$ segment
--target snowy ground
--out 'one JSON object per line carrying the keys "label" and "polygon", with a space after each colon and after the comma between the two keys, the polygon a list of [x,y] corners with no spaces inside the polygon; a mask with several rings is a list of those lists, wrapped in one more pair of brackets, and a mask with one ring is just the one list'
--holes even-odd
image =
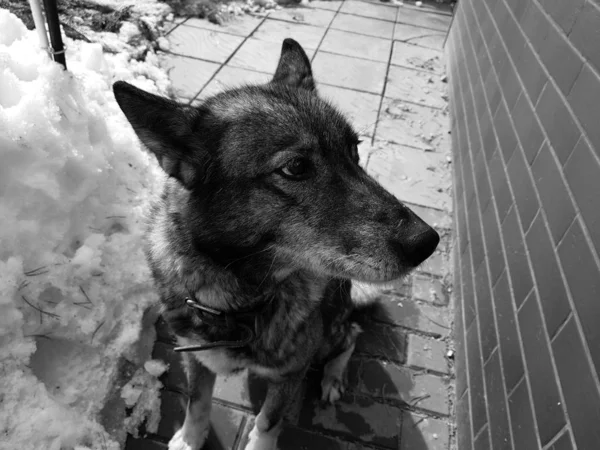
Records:
{"label": "snowy ground", "polygon": [[[0,211],[2,222],[0,234],[0,449],[118,449],[125,436],[124,426],[132,430],[147,416],[150,429],[159,420],[149,412],[157,409],[159,382],[155,379],[164,369],[160,364],[147,362],[154,338],[151,325],[153,316],[145,311],[155,301],[141,247],[144,204],[159,175],[154,161],[141,147],[112,95],[111,83],[124,79],[146,90],[165,94],[169,83],[166,74],[157,67],[157,58],[150,52],[143,63],[130,58],[132,53],[103,54],[101,44],[66,39],[68,73],[52,62],[38,44],[36,32],[27,30],[19,18],[0,8]],[[112,414],[104,414],[103,409],[110,398]],[[115,385],[127,384],[115,394]]]}

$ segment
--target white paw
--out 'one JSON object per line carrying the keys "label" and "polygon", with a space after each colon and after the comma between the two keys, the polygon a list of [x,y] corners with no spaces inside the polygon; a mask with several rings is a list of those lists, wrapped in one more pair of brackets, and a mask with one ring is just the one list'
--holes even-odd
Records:
{"label": "white paw", "polygon": [[185,426],[178,430],[168,443],[168,450],[200,450],[204,445],[208,432],[208,427],[204,430],[201,429],[192,431],[184,431]]}
{"label": "white paw", "polygon": [[277,445],[278,433],[273,432],[260,433],[255,425],[248,435],[248,441],[245,447],[245,450],[277,450]]}
{"label": "white paw", "polygon": [[334,403],[339,400],[344,393],[345,389],[343,382],[340,378],[331,374],[324,374],[321,384],[322,395],[321,399],[323,402]]}

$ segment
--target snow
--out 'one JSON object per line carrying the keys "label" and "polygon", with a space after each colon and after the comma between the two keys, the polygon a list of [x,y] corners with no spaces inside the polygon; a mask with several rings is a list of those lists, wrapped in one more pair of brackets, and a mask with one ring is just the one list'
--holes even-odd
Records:
{"label": "snow", "polygon": [[35,31],[30,31],[12,14],[0,8],[0,218],[0,383],[2,448],[27,449],[118,449],[121,444],[114,432],[109,435],[102,425],[101,411],[119,376],[124,360],[138,368],[121,393],[134,412],[122,424],[132,431],[148,415],[150,428],[157,422],[160,382],[155,378],[165,366],[155,361],[143,368],[152,344],[142,342],[144,311],[156,301],[141,246],[144,206],[160,175],[153,158],[143,150],[113,97],[111,86],[115,80],[126,80],[143,89],[164,95],[170,82],[151,52],[144,63],[131,59],[127,53],[103,54],[101,44],[66,40],[68,73],[40,50]]}

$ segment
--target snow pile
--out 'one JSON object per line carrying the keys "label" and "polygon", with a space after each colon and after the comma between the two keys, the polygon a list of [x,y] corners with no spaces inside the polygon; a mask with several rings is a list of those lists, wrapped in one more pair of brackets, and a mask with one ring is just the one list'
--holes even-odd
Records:
{"label": "snow pile", "polygon": [[[75,448],[116,449],[120,445],[101,427],[98,417],[124,358],[140,366],[144,362],[139,353],[142,316],[148,305],[155,301],[141,247],[145,198],[160,176],[153,158],[143,150],[115,101],[111,89],[112,81],[125,80],[147,90],[164,94],[169,81],[165,73],[158,69],[155,55],[149,54],[145,62],[132,61],[126,54],[103,55],[99,44],[66,40],[68,73],[52,62],[39,47],[35,31],[27,31],[22,22],[6,10],[0,9],[0,208],[0,408],[1,448],[58,450]],[[161,371],[154,362],[148,372],[142,368],[133,384],[138,388],[141,384],[151,385],[154,397],[145,399],[147,405],[156,406],[159,381],[143,379]]]}

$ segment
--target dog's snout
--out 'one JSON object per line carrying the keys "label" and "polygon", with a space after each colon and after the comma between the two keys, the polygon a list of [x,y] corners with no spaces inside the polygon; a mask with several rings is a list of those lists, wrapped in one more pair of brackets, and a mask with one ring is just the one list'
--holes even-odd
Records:
{"label": "dog's snout", "polygon": [[440,239],[439,235],[435,230],[413,213],[411,212],[411,217],[409,222],[403,230],[403,237],[392,243],[396,250],[402,257],[406,263],[414,267],[419,265],[432,255],[439,243]]}

